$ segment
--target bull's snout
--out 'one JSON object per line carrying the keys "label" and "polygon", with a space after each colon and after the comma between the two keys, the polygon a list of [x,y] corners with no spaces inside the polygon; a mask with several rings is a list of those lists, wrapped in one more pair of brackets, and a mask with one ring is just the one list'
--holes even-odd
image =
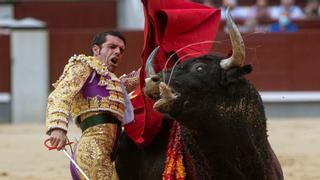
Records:
{"label": "bull's snout", "polygon": [[171,88],[166,84],[164,82],[160,82],[159,87],[160,95],[160,99],[154,104],[153,108],[159,112],[164,113],[169,113],[171,110],[178,96],[179,96],[178,93],[173,93]]}
{"label": "bull's snout", "polygon": [[150,77],[152,81],[156,83],[160,83],[160,77],[157,75],[153,75]]}
{"label": "bull's snout", "polygon": [[145,95],[155,100],[157,100],[156,101],[153,108],[159,112],[163,113],[167,113],[171,110],[174,103],[178,96],[178,94],[177,93],[173,93],[171,88],[168,85],[161,81],[161,78],[157,75],[151,75],[151,76],[145,79],[145,83],[144,92]]}

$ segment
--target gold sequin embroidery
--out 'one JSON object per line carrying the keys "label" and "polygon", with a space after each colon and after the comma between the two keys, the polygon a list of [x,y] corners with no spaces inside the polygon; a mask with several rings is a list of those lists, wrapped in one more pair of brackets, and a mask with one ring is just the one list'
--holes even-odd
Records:
{"label": "gold sequin embroidery", "polygon": [[[114,166],[111,161],[110,157],[112,150],[113,145],[116,138],[117,125],[113,124],[101,124],[89,128],[83,132],[76,151],[76,162],[80,167],[86,174],[91,179],[99,180],[102,179],[108,179],[106,180],[112,179],[113,173],[115,173]],[[85,178],[78,172],[81,179]]]}
{"label": "gold sequin embroidery", "polygon": [[[123,93],[120,80],[116,76],[116,75],[108,71],[106,67],[98,60],[91,56],[79,55],[75,55],[69,59],[69,63],[65,66],[64,71],[57,82],[54,85],[55,89],[48,97],[46,120],[47,132],[54,128],[59,128],[67,130],[68,120],[71,119],[78,123],[76,120],[79,115],[93,111],[109,111],[120,120],[123,120],[125,106]],[[82,87],[91,73],[94,69],[101,77],[99,84],[105,86],[110,93],[110,97],[103,97],[99,101],[97,97],[87,99],[83,97],[82,93],[79,93]],[[106,79],[102,77],[107,75],[112,79]]]}

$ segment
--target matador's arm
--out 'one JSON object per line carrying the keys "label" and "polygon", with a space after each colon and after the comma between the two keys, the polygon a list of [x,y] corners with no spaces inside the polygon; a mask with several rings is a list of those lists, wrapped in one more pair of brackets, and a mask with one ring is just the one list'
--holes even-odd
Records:
{"label": "matador's arm", "polygon": [[88,65],[80,61],[72,61],[65,66],[64,71],[62,75],[58,81],[53,85],[55,88],[53,92],[49,95],[47,104],[46,121],[47,134],[50,134],[51,130],[58,128],[67,131],[68,124],[71,105],[72,101],[75,96],[81,89],[91,72],[91,70]]}
{"label": "matador's arm", "polygon": [[133,71],[129,74],[127,75],[125,74],[123,75],[119,78],[123,83],[126,88],[127,92],[130,92],[134,90],[138,84],[139,82],[139,77],[140,69],[136,70],[138,71]]}

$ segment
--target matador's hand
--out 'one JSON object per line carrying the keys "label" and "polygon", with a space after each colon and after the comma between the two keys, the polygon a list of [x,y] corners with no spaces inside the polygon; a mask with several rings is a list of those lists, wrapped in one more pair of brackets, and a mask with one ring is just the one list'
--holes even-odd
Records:
{"label": "matador's hand", "polygon": [[57,147],[57,150],[61,150],[66,144],[67,140],[66,131],[65,131],[61,129],[54,129],[53,131],[52,129],[50,136],[50,140],[51,146]]}

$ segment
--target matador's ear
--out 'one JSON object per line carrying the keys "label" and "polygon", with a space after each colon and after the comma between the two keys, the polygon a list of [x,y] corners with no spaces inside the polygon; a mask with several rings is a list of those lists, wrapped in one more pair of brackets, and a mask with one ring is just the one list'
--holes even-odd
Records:
{"label": "matador's ear", "polygon": [[94,46],[93,44],[91,51],[92,49],[92,55],[95,56],[99,55],[100,53],[100,47],[99,46],[95,44]]}

